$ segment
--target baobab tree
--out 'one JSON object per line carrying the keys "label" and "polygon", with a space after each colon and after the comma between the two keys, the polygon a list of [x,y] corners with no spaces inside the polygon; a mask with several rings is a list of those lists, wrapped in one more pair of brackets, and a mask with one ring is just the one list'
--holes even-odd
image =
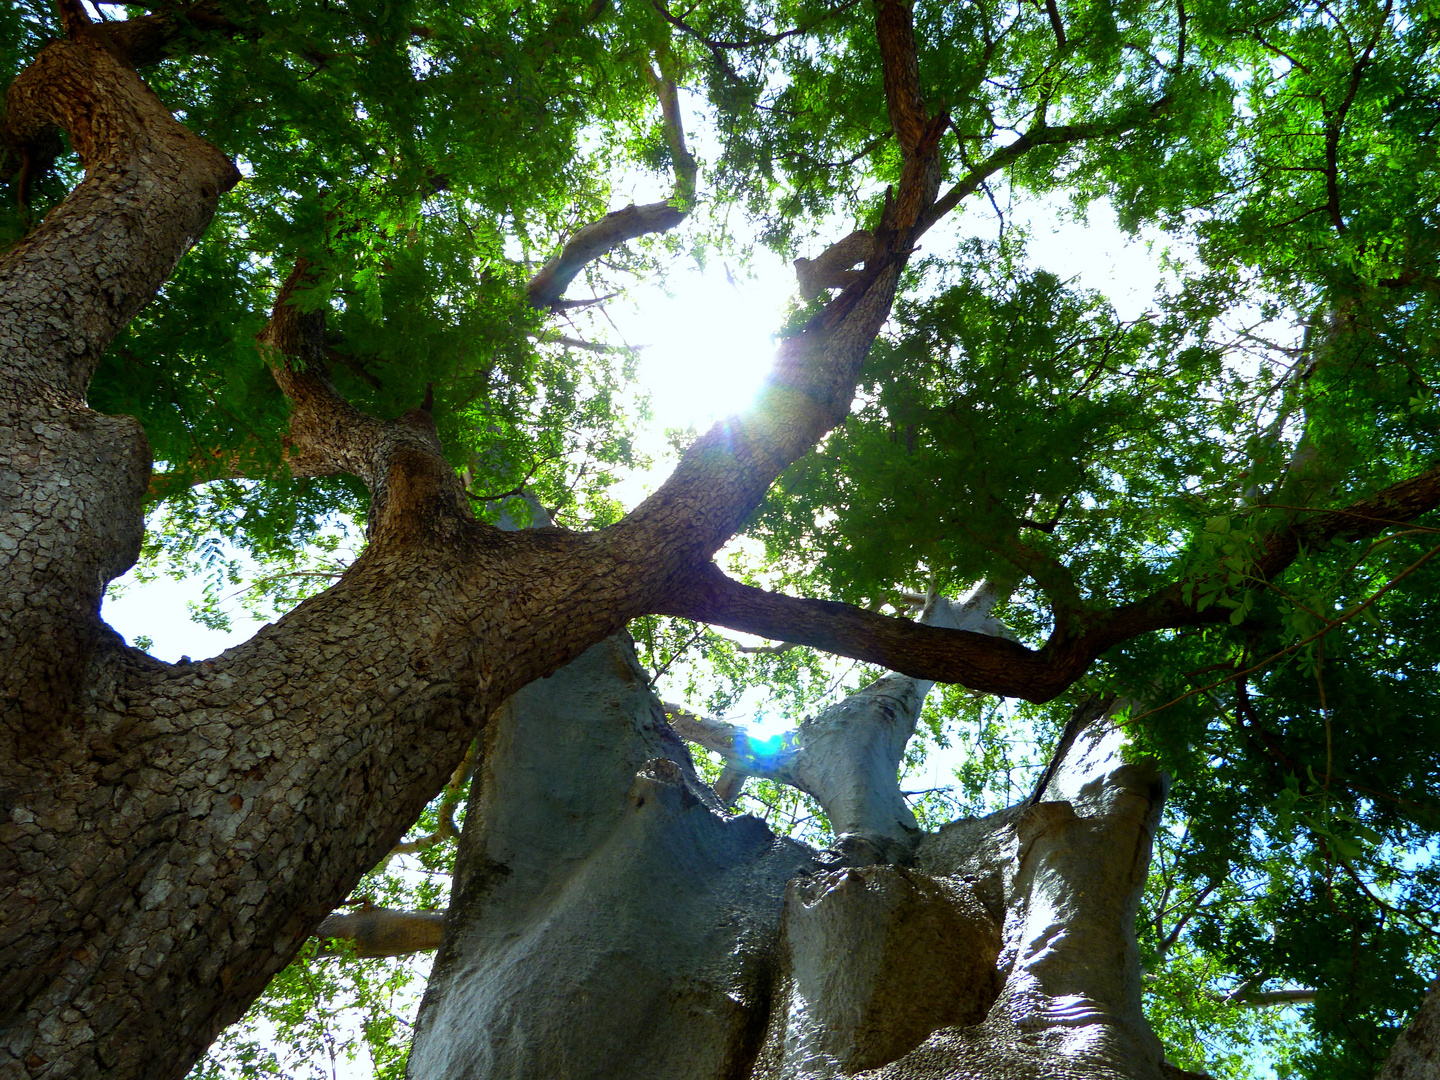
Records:
{"label": "baobab tree", "polygon": [[[66,0],[53,13],[22,7],[4,25],[10,67],[0,168],[14,188],[0,273],[3,659],[0,1070],[17,1076],[182,1076],[410,826],[507,701],[647,616],[690,619],[855,657],[898,674],[1041,703],[1102,675],[1136,701],[1126,730],[1195,791],[1234,790],[1246,824],[1314,838],[1286,873],[1348,928],[1330,1027],[1362,1068],[1420,995],[1429,877],[1399,878],[1395,850],[1423,847],[1436,754],[1422,701],[1433,671],[1424,601],[1440,476],[1433,440],[1435,162],[1432,21],[1393,4],[1305,9],[1084,6],[731,5],[269,6],[241,2],[126,9],[121,21]],[[748,211],[780,247],[811,224],[841,238],[798,267],[804,302],[752,407],[695,439],[661,488],[625,515],[594,509],[576,528],[496,529],[475,510],[529,484],[555,505],[570,448],[615,458],[608,406],[554,360],[553,317],[594,301],[568,295],[581,273],[624,273],[625,244],[690,222],[703,191],[682,122],[680,87],[703,85],[721,142],[706,212]],[[219,482],[234,534],[261,551],[305,542],[325,507],[362,503],[367,546],[336,583],[219,658],[166,665],[127,645],[99,617],[104,587],[136,561],[153,501],[220,514],[194,486]],[[1067,188],[1196,239],[1197,263],[1157,316],[1129,324],[1052,278],[944,241],[941,225],[1003,183],[1015,191]],[[780,1035],[744,1034],[733,1068],[791,1068],[762,1047],[886,1069],[940,1029],[963,1031],[1027,990],[1017,967],[964,1008],[898,1022],[904,1037],[845,1030],[803,987],[868,901],[840,899],[836,924],[786,922],[791,1009],[755,1009]],[[1015,890],[990,905],[961,864],[862,833],[809,888],[919,912],[937,939],[987,957]],[[1077,787],[1056,774],[1008,833],[1038,850],[1117,810],[1139,853],[1156,800],[1118,766]],[[870,608],[925,569],[949,584],[987,580],[1007,596],[1013,637],[888,617]],[[1083,998],[1144,1053],[1101,1056],[1090,1072],[1163,1068],[1135,1007],[1128,956],[1110,966],[1111,996],[1044,982],[1031,1004],[1061,1028],[1095,1018],[1048,1013],[1044,999]],[[565,229],[566,210],[605,202],[603,162],[622,152],[669,172],[670,195]],[[713,558],[749,522],[778,571],[828,597],[804,598],[737,582]],[[634,783],[674,813],[709,802],[677,752],[654,753]],[[1402,960],[1388,996],[1359,977],[1364,948]],[[1044,895],[1079,912],[1083,883],[1056,869]],[[1260,311],[1227,338],[1217,320],[1244,300]],[[1295,345],[1274,341],[1271,324],[1288,316],[1309,328]],[[939,1036],[926,1067],[945,1072],[962,1052]],[[809,855],[770,863],[769,893]],[[466,937],[457,921],[443,953],[454,972]],[[1406,708],[1366,716],[1377,686]],[[514,253],[543,243],[551,258],[533,269]],[[934,883],[886,867],[913,858]],[[1105,931],[1123,945],[1128,908]]]}

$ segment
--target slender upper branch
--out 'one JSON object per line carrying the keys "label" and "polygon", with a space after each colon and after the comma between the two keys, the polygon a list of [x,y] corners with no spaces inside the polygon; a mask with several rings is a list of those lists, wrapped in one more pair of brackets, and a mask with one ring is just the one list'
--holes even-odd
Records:
{"label": "slender upper branch", "polygon": [[646,70],[661,105],[665,137],[675,171],[675,187],[670,197],[657,203],[627,206],[581,228],[555,257],[550,260],[527,284],[527,297],[533,308],[554,309],[572,280],[588,264],[621,244],[641,236],[671,230],[686,218],[693,207],[698,169],[697,162],[687,149],[675,81],[665,75]]}
{"label": "slender upper branch", "polygon": [[1170,97],[1166,95],[1145,106],[1127,109],[1118,115],[1081,124],[1051,125],[1041,118],[1015,141],[994,151],[962,177],[929,208],[917,230],[917,235],[925,232],[968,197],[978,191],[987,179],[1020,159],[1037,147],[1078,143],[1089,139],[1122,134],[1159,118],[1171,105]]}

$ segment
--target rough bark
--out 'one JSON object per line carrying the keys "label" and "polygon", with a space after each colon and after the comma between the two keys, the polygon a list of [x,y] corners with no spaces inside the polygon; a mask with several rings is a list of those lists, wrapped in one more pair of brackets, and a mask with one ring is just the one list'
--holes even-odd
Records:
{"label": "rough bark", "polygon": [[1396,1042],[1386,1062],[1377,1075],[1377,1080],[1431,1080],[1440,1075],[1440,979],[1432,986],[1415,1017]]}
{"label": "rough bark", "polygon": [[[6,349],[1,593],[11,617],[3,627],[0,787],[6,812],[0,868],[7,902],[0,927],[0,1072],[11,1075],[180,1076],[400,835],[448,776],[484,718],[515,691],[614,632],[711,555],[755,505],[775,475],[843,414],[860,360],[888,310],[898,263],[880,281],[857,284],[820,330],[792,349],[780,393],[819,398],[798,435],[783,416],[753,418],[734,458],[708,457],[642,513],[603,533],[583,537],[552,528],[510,535],[475,522],[423,408],[390,422],[360,415],[336,396],[320,365],[301,364],[315,323],[283,295],[262,341],[293,404],[292,458],[303,472],[354,472],[372,487],[372,544],[336,587],[212,662],[166,666],[124,646],[97,616],[104,584],[136,557],[151,458],[138,424],[89,412],[82,395],[101,352],[199,235],[236,172],[223,155],[179,126],[101,36],[76,21],[72,39],[51,45],[8,93],[6,143],[27,146],[60,124],[87,164],[87,178],[32,236],[0,259],[0,343]],[[695,480],[718,469],[747,471],[705,488]]]}
{"label": "rough bark", "polygon": [[815,852],[775,837],[755,818],[727,818],[695,775],[623,637],[613,638],[515,697],[488,730],[484,762],[471,796],[444,938],[421,1012],[409,1070],[412,1080],[548,1076],[562,1080],[622,1076],[826,1078],[837,1076],[1159,1078],[1163,1053],[1140,1013],[1141,976],[1132,928],[1164,787],[1152,766],[1121,761],[1119,733],[1094,709],[1036,798],[987,818],[962,821],[918,839],[912,865],[851,866],[852,852]]}

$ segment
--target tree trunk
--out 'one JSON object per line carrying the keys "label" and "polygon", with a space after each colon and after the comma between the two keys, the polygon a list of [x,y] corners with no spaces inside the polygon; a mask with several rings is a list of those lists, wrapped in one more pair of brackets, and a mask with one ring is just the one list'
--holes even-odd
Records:
{"label": "tree trunk", "polygon": [[1385,1064],[1377,1076],[1377,1080],[1432,1080],[1440,1075],[1440,980],[1435,980],[1411,1023],[1397,1040]]}
{"label": "tree trunk", "polygon": [[775,836],[754,817],[727,817],[695,773],[625,640],[617,636],[515,696],[488,728],[482,767],[472,788],[443,942],[423,1001],[409,1067],[410,1080],[664,1076],[680,1078],[981,1077],[1159,1078],[1162,1050],[1140,1012],[1141,980],[1133,927],[1165,787],[1152,765],[1120,760],[1121,735],[1098,712],[1068,745],[1036,798],[983,819],[965,819],[919,839],[911,865],[849,865],[851,854],[817,851]]}
{"label": "tree trunk", "polygon": [[934,146],[890,211],[890,260],[788,343],[763,407],[698,441],[666,486],[614,528],[587,536],[552,528],[510,535],[476,522],[424,408],[388,422],[360,414],[335,394],[322,363],[290,366],[310,348],[319,322],[290,305],[288,289],[304,287],[303,265],[283,294],[261,344],[292,404],[292,466],[311,475],[352,472],[372,490],[370,546],[337,586],[213,661],[168,666],[127,647],[98,617],[104,587],[137,557],[151,454],[137,422],[93,413],[83,398],[99,357],[200,235],[237,172],[223,154],[179,125],[128,64],[118,30],[89,24],[77,0],[62,0],[69,39],[51,43],[8,91],[3,141],[25,157],[61,126],[86,165],[86,178],[33,234],[0,257],[0,606],[0,896],[0,1076],[182,1077],[223,1025],[235,1019],[437,792],[490,712],[517,690],[615,632],[697,574],[754,508],[778,473],[846,415],[860,365],[890,306],[918,215],[934,196]]}

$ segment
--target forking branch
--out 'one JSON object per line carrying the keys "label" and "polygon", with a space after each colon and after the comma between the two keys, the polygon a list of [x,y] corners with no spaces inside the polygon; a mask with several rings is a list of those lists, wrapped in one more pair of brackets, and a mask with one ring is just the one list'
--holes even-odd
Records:
{"label": "forking branch", "polygon": [[[791,730],[766,735],[738,723],[703,717],[681,706],[666,703],[668,720],[681,737],[720,755],[726,768],[714,787],[717,797],[728,806],[739,796],[746,776],[753,775],[790,785],[814,797],[823,808],[846,856],[861,862],[903,860],[919,827],[898,786],[899,766],[933,682],[891,672]],[[958,602],[932,594],[920,618],[920,623],[992,636],[1004,636],[1006,629],[992,615],[993,607],[1004,598],[1002,588],[984,581]]]}

